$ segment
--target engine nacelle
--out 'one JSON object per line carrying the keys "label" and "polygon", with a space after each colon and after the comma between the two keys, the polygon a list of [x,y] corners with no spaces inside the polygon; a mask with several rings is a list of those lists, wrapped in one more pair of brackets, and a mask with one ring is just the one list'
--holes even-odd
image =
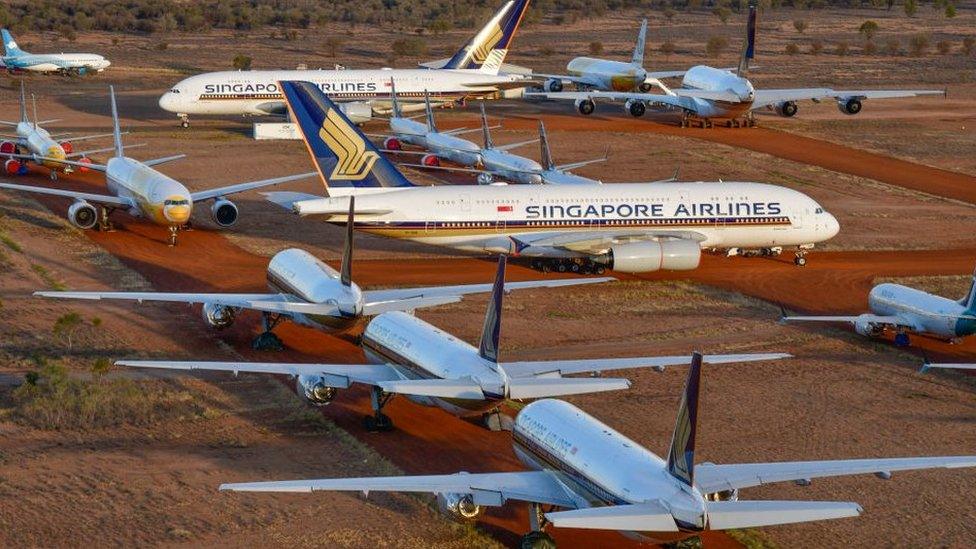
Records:
{"label": "engine nacelle", "polygon": [[777,115],[784,117],[791,117],[795,116],[798,110],[797,104],[793,101],[783,101],[775,104],[774,109]]}
{"label": "engine nacelle", "polygon": [[17,154],[17,145],[10,141],[3,141],[0,145],[0,154]]}
{"label": "engine nacelle", "polygon": [[489,173],[482,173],[477,176],[477,181],[479,185],[491,185],[494,181],[494,176]]}
{"label": "engine nacelle", "polygon": [[73,151],[73,145],[69,142],[65,141],[65,142],[60,143],[60,145],[63,151],[67,154],[71,154]]}
{"label": "engine nacelle", "polygon": [[856,98],[850,98],[848,99],[842,99],[837,102],[838,110],[842,113],[849,115],[856,115],[862,110],[862,104],[860,100]]}
{"label": "engine nacelle", "polygon": [[549,92],[558,93],[563,91],[563,83],[561,79],[550,78],[545,81],[544,85],[545,89]]}
{"label": "engine nacelle", "polygon": [[204,303],[202,309],[202,316],[206,323],[213,328],[219,329],[223,329],[232,325],[236,318],[237,312],[237,308],[216,304]]}
{"label": "engine nacelle", "polygon": [[482,508],[474,503],[471,494],[438,494],[437,499],[438,505],[441,511],[447,515],[455,519],[466,521],[475,520],[482,512]]}
{"label": "engine nacelle", "polygon": [[83,229],[91,229],[98,223],[98,211],[93,205],[83,200],[77,200],[69,208],[67,214],[68,220],[77,227]]}
{"label": "engine nacelle", "polygon": [[611,246],[606,262],[611,269],[622,272],[633,273],[649,272],[660,270],[692,270],[698,267],[701,256],[701,247],[696,241],[681,239],[672,239],[668,240],[648,241],[627,243]]}
{"label": "engine nacelle", "polygon": [[361,125],[370,121],[372,117],[372,108],[369,104],[362,102],[348,102],[344,103],[339,103],[339,108],[353,124]]}
{"label": "engine nacelle", "polygon": [[625,102],[624,106],[626,111],[630,114],[635,117],[640,117],[644,115],[646,111],[646,106],[643,101],[632,99],[630,99]]}
{"label": "engine nacelle", "polygon": [[387,137],[383,142],[384,149],[389,150],[399,151],[403,149],[402,143],[400,140],[394,137]]}
{"label": "engine nacelle", "polygon": [[645,82],[643,83],[642,83],[638,86],[638,90],[643,93],[647,93],[651,91],[653,87],[652,83]]}
{"label": "engine nacelle", "polygon": [[13,159],[9,159],[4,162],[4,171],[9,175],[21,175],[21,169],[25,167],[19,160]]}
{"label": "engine nacelle", "polygon": [[[92,164],[92,160],[87,157],[82,157],[77,161],[81,164]],[[90,167],[84,166],[79,166],[78,171],[82,173],[87,173],[91,171]]]}
{"label": "engine nacelle", "polygon": [[421,159],[421,164],[425,166],[436,167],[440,166],[440,159],[436,155],[432,154],[425,154]]}
{"label": "engine nacelle", "polygon": [[239,214],[237,206],[232,202],[223,198],[216,199],[211,208],[212,219],[221,227],[230,227],[238,222]]}
{"label": "engine nacelle", "polygon": [[860,335],[870,337],[877,337],[881,336],[884,330],[883,326],[881,326],[866,319],[859,318],[854,321],[854,331]]}
{"label": "engine nacelle", "polygon": [[589,115],[593,113],[595,109],[595,103],[590,99],[577,99],[574,103],[576,108],[581,114],[585,115]]}
{"label": "engine nacelle", "polygon": [[321,376],[314,376],[302,375],[297,377],[297,392],[305,401],[314,406],[320,407],[330,404],[336,396],[338,389],[327,385]]}

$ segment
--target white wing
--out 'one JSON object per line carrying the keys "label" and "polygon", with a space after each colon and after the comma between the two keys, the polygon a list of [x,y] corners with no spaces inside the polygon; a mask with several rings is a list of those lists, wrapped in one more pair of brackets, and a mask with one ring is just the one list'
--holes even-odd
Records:
{"label": "white wing", "polygon": [[[471,294],[491,292],[493,284],[472,284],[449,286],[409,288],[384,290],[371,290],[363,292],[367,308],[379,303],[404,300],[406,307],[398,310],[410,310],[418,308],[418,305],[409,303],[413,300],[436,298],[460,297]],[[514,282],[506,282],[505,287],[506,293],[515,290],[535,288],[550,288],[607,282],[617,280],[611,277],[601,277],[599,278],[582,278],[545,280]]]}
{"label": "white wing", "polygon": [[549,247],[561,248],[577,252],[598,254],[603,253],[613,244],[624,242],[645,241],[670,238],[692,240],[698,242],[705,240],[705,236],[695,231],[683,230],[626,229],[617,231],[542,232],[521,235],[511,238],[523,249],[529,246],[544,248]]}
{"label": "white wing", "polygon": [[899,471],[939,468],[960,468],[976,466],[976,456],[955,456],[949,457],[894,458],[884,459],[868,459],[740,464],[717,465],[704,463],[696,466],[694,472],[695,483],[704,494],[788,481],[807,480],[818,478],[872,473],[883,474]]}
{"label": "white wing", "polygon": [[670,95],[654,93],[622,92],[596,91],[586,92],[526,92],[525,96],[543,97],[555,100],[576,100],[583,99],[613,101],[626,101],[631,99],[643,101],[652,104],[668,105],[688,110],[695,110],[695,102],[691,96]]}
{"label": "white wing", "polygon": [[[636,368],[653,368],[661,370],[668,366],[689,365],[692,358],[687,355],[676,356],[643,357],[608,359],[533,361],[512,362],[499,364],[511,378],[534,377],[560,377],[564,375],[607,371]],[[793,355],[785,353],[758,353],[751,354],[706,355],[702,358],[705,363],[714,364],[776,360],[789,358]]]}
{"label": "white wing", "polygon": [[318,177],[318,172],[311,172],[302,174],[268,179],[220,187],[190,194],[193,201],[201,201],[243,192],[259,188],[276,185],[282,183],[313,177]]}
{"label": "white wing", "polygon": [[376,385],[382,382],[402,379],[396,370],[388,365],[351,364],[281,363],[183,361],[125,360],[114,363],[120,366],[177,370],[198,370],[257,373],[296,375],[325,375],[327,385],[340,388],[347,388],[353,383]]}
{"label": "white wing", "polygon": [[890,315],[884,315],[862,314],[863,315],[851,316],[789,316],[783,317],[782,321],[793,322],[847,322],[852,324],[859,321],[866,322],[871,324],[898,327],[902,327],[914,330],[918,330],[918,324],[900,316]]}
{"label": "white wing", "polygon": [[0,183],[0,188],[4,189],[50,195],[59,196],[103,204],[131,207],[135,204],[128,199],[115,196],[94,194],[67,190],[42,187],[27,186],[4,183]]}
{"label": "white wing", "polygon": [[835,90],[828,88],[806,88],[804,89],[778,89],[756,90],[752,109],[762,108],[784,101],[791,101],[833,99],[839,100],[856,99],[875,99],[912,97],[926,95],[945,95],[945,90]]}
{"label": "white wing", "polygon": [[40,291],[33,294],[34,296],[61,299],[106,300],[156,301],[167,302],[196,303],[206,303],[236,307],[246,307],[249,303],[257,301],[268,302],[275,302],[286,301],[286,296],[282,294],[259,294],[183,293],[139,292],[86,292],[64,291]]}

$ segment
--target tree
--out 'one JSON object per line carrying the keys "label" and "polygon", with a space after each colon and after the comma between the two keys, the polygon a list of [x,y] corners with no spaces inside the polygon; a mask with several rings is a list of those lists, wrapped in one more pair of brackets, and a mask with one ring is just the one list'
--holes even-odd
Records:
{"label": "tree", "polygon": [[944,13],[946,18],[954,18],[956,15],[956,9],[953,3],[948,3],[945,8],[945,9]]}
{"label": "tree", "polygon": [[718,17],[723,24],[727,24],[730,16],[731,16],[731,10],[728,8],[723,6],[721,7],[717,7],[713,9],[712,13]]}
{"label": "tree", "polygon": [[917,34],[912,36],[909,42],[911,54],[916,57],[924,54],[927,50],[929,46],[929,39],[927,35],[923,34]]}
{"label": "tree", "polygon": [[863,35],[867,41],[871,41],[879,29],[879,25],[875,21],[871,20],[866,20],[858,29],[859,33]]}
{"label": "tree", "polygon": [[391,46],[391,51],[394,57],[400,57],[419,56],[425,54],[427,49],[426,42],[422,39],[418,37],[409,37],[395,40]]}
{"label": "tree", "polygon": [[706,53],[711,57],[716,57],[726,50],[728,43],[726,38],[719,36],[711,36],[706,43]]}
{"label": "tree", "polygon": [[56,320],[53,326],[52,331],[55,336],[64,342],[68,349],[71,349],[74,337],[83,326],[83,319],[79,313],[72,311],[61,316]]}
{"label": "tree", "polygon": [[786,55],[794,56],[799,53],[799,47],[794,43],[788,43],[785,48]]}
{"label": "tree", "polygon": [[818,55],[822,52],[823,48],[823,42],[819,40],[814,40],[811,44],[810,53],[814,55]]}
{"label": "tree", "polygon": [[905,14],[909,17],[914,17],[917,11],[917,4],[916,0],[905,0],[904,6],[903,6]]}
{"label": "tree", "polygon": [[834,53],[839,56],[846,56],[849,50],[849,44],[845,41],[839,41],[835,46]]}
{"label": "tree", "polygon": [[252,58],[249,56],[243,54],[239,54],[234,57],[232,62],[233,66],[236,70],[250,70],[252,63]]}
{"label": "tree", "polygon": [[334,35],[330,35],[325,39],[324,44],[326,49],[329,53],[330,57],[335,58],[338,52],[342,47],[345,41],[341,37]]}
{"label": "tree", "polygon": [[602,42],[597,41],[593,41],[589,43],[588,50],[590,54],[594,56],[599,55],[603,52],[603,46]]}
{"label": "tree", "polygon": [[793,25],[795,29],[796,29],[798,33],[803,34],[808,27],[808,23],[804,20],[798,20],[793,20]]}

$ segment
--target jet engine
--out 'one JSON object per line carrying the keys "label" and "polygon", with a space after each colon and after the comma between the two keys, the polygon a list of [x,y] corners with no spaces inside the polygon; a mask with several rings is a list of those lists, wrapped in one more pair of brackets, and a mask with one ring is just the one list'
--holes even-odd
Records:
{"label": "jet engine", "polygon": [[862,104],[860,100],[856,98],[850,98],[848,99],[842,99],[837,102],[838,110],[842,113],[850,115],[856,115],[862,110]]}
{"label": "jet engine", "polygon": [[229,227],[233,225],[238,221],[239,215],[238,209],[234,203],[224,198],[219,198],[213,202],[211,209],[212,220],[222,227]]}
{"label": "jet engine", "polygon": [[630,114],[635,117],[640,117],[644,115],[646,111],[646,106],[643,101],[630,99],[625,102],[625,110]]}
{"label": "jet engine", "polygon": [[63,151],[67,154],[71,154],[73,151],[73,145],[69,142],[65,141],[65,142],[60,143],[60,145]]}
{"label": "jet engine", "polygon": [[217,329],[223,329],[232,325],[238,312],[236,308],[223,305],[208,303],[204,303],[202,310],[202,316],[206,323],[210,326]]}
{"label": "jet engine", "polygon": [[862,336],[875,337],[881,336],[884,330],[883,326],[877,324],[866,319],[857,318],[854,322],[854,326],[855,332]]}
{"label": "jet engine", "polygon": [[77,227],[83,229],[91,229],[98,223],[98,211],[93,205],[83,200],[76,200],[69,208],[67,214],[68,220]]}
{"label": "jet engine", "polygon": [[421,157],[421,165],[432,167],[436,167],[440,166],[440,159],[435,155],[431,154],[427,154]]}
{"label": "jet engine", "polygon": [[302,375],[297,377],[297,392],[305,401],[314,406],[324,406],[330,404],[338,392],[337,388],[328,386],[321,376],[312,376]]}
{"label": "jet engine", "polygon": [[494,182],[494,178],[492,174],[488,173],[482,173],[477,176],[477,181],[479,185],[489,185]]}
{"label": "jet engine", "polygon": [[638,90],[643,93],[649,93],[653,87],[652,83],[645,82],[643,83],[642,83],[638,86]]}
{"label": "jet engine", "polygon": [[793,101],[783,101],[775,104],[774,109],[777,115],[784,117],[793,117],[797,113],[798,109],[797,104]]}
{"label": "jet engine", "polygon": [[550,78],[545,81],[544,85],[545,89],[549,92],[557,93],[563,91],[563,83],[561,79]]}
{"label": "jet engine", "polygon": [[364,102],[347,102],[345,103],[340,103],[339,108],[353,124],[361,125],[370,121],[372,117],[372,107],[368,104]]}
{"label": "jet engine", "polygon": [[10,141],[3,141],[0,145],[0,154],[14,154],[18,153],[16,144]]}
{"label": "jet engine", "polygon": [[389,137],[383,140],[383,148],[387,150],[393,150],[398,151],[403,149],[402,144],[400,140],[394,137]]}
{"label": "jet engine", "polygon": [[[92,160],[87,157],[82,157],[78,159],[78,163],[85,164],[92,164]],[[87,173],[91,171],[90,167],[84,166],[79,166],[78,168],[79,172],[83,173]]]}
{"label": "jet engine", "polygon": [[9,175],[20,175],[22,170],[26,171],[24,164],[17,160],[13,159],[7,159],[4,164],[4,171]]}
{"label": "jet engine", "polygon": [[701,256],[701,250],[697,241],[681,239],[664,240],[633,242],[613,245],[608,252],[605,261],[610,269],[622,272],[633,273],[647,272],[661,270],[692,270],[698,267]]}
{"label": "jet engine", "polygon": [[462,520],[472,520],[478,517],[482,512],[482,508],[474,503],[471,494],[448,494],[438,494],[437,497],[438,506],[443,513],[455,519]]}
{"label": "jet engine", "polygon": [[595,109],[595,103],[590,99],[577,99],[574,104],[576,108],[581,114],[585,115],[589,115],[593,113]]}

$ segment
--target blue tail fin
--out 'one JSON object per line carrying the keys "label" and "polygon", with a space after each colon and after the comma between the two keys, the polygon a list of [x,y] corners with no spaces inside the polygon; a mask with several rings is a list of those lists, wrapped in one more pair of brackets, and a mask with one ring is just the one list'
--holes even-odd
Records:
{"label": "blue tail fin", "polygon": [[415,186],[385,158],[367,138],[315,84],[308,82],[283,81],[279,83],[289,110],[300,129],[307,148],[327,190],[331,188],[345,188],[410,187]]}
{"label": "blue tail fin", "polygon": [[465,46],[458,50],[443,68],[448,69],[463,69],[480,70],[487,73],[498,74],[512,40],[524,15],[527,10],[530,0],[508,0],[503,5],[488,22]]}
{"label": "blue tail fin", "polygon": [[12,36],[7,29],[2,29],[0,32],[3,42],[6,56],[18,57],[27,53],[21,50]]}
{"label": "blue tail fin", "polygon": [[755,43],[757,27],[757,5],[755,0],[750,0],[746,32],[746,38],[741,55],[738,67],[737,74],[739,77],[746,78],[748,71],[749,63],[754,57]]}
{"label": "blue tail fin", "polygon": [[694,481],[694,460],[701,375],[702,357],[701,353],[695,352],[692,357],[692,361],[679,410],[668,456],[667,467],[668,472],[674,477],[687,485],[692,486]]}
{"label": "blue tail fin", "polygon": [[500,334],[501,317],[506,265],[506,256],[500,254],[493,288],[487,309],[479,349],[479,355],[483,358],[494,363],[498,363],[498,353]]}

